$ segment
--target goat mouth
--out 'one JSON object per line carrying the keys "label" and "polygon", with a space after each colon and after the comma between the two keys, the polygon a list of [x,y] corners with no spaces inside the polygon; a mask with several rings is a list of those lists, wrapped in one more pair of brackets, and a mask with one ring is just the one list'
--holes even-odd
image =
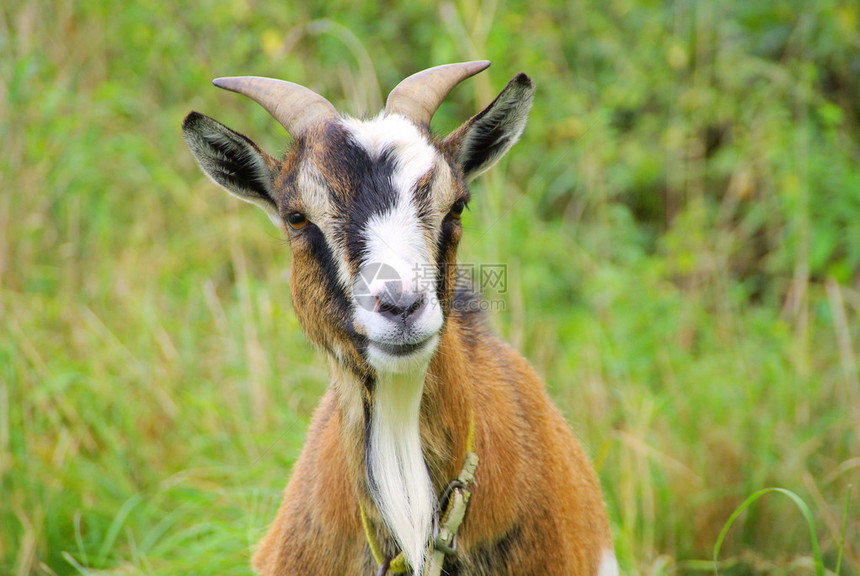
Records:
{"label": "goat mouth", "polygon": [[389,355],[398,357],[407,356],[420,350],[425,347],[432,338],[431,336],[417,343],[407,343],[399,344],[383,342],[372,340],[369,341],[369,345],[371,345],[377,349]]}

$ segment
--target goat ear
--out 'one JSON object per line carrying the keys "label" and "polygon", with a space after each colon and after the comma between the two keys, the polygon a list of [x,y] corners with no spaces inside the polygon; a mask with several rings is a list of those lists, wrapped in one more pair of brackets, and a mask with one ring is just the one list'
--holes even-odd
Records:
{"label": "goat ear", "polygon": [[217,184],[233,195],[243,200],[254,204],[266,211],[273,223],[280,227],[280,216],[274,199],[272,166],[276,163],[273,158],[261,150],[253,141],[205,115],[192,111],[183,121],[183,138],[205,174]]}
{"label": "goat ear", "polygon": [[484,110],[466,122],[446,138],[442,144],[453,154],[457,164],[462,170],[466,181],[473,179],[494,165],[516,142],[524,129],[529,111],[533,100],[534,88],[532,81],[527,75],[521,73],[512,79],[495,100]]}

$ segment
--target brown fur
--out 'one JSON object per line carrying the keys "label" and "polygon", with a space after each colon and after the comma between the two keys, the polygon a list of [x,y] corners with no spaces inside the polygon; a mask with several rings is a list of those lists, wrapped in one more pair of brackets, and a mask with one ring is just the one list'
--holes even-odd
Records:
{"label": "brown fur", "polygon": [[[589,462],[528,362],[485,330],[473,316],[452,312],[428,373],[421,415],[422,438],[428,465],[437,493],[459,473],[465,451],[470,409],[474,411],[476,424],[476,451],[480,458],[471,504],[459,535],[459,551],[454,562],[446,566],[446,573],[462,575],[597,574],[602,552],[611,549],[611,537],[599,487]],[[358,500],[362,501],[389,556],[397,552],[370,499],[364,474],[363,430],[343,425],[346,419],[331,388],[324,397],[312,421],[305,446],[295,468],[276,519],[254,556],[253,565],[262,576],[294,574],[372,574],[378,569],[365,542],[359,519]]]}

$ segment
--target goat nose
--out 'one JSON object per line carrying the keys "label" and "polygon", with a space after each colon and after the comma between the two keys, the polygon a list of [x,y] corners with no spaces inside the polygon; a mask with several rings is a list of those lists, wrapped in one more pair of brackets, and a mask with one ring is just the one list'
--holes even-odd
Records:
{"label": "goat nose", "polygon": [[381,291],[374,295],[376,311],[392,320],[399,320],[406,321],[422,309],[426,301],[425,295],[421,292],[407,290],[403,290],[399,282],[390,282]]}

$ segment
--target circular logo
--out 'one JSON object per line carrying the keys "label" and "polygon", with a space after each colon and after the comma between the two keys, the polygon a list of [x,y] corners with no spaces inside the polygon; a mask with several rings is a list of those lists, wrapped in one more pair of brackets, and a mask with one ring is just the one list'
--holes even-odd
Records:
{"label": "circular logo", "polygon": [[375,311],[375,301],[380,297],[388,301],[395,302],[399,301],[402,291],[402,280],[395,268],[384,263],[373,262],[362,266],[353,288],[353,293],[357,305],[366,310]]}

